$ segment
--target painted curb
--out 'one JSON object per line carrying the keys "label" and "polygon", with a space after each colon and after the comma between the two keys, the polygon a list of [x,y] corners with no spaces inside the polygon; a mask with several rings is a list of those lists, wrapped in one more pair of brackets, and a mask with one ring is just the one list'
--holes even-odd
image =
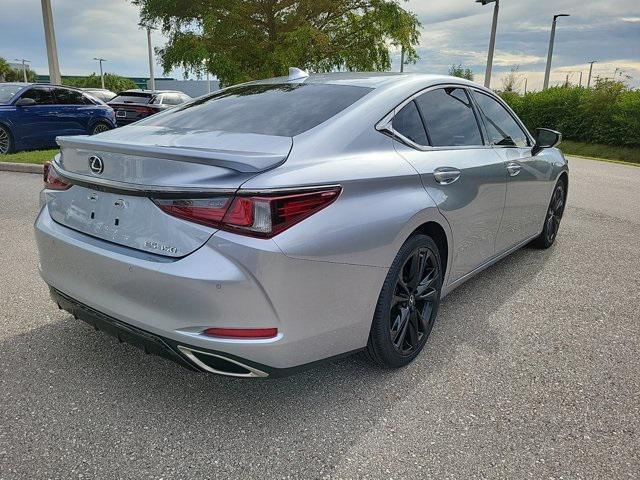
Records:
{"label": "painted curb", "polygon": [[43,174],[43,165],[38,164],[20,163],[4,162],[0,162],[0,171],[6,171],[26,173],[39,174]]}

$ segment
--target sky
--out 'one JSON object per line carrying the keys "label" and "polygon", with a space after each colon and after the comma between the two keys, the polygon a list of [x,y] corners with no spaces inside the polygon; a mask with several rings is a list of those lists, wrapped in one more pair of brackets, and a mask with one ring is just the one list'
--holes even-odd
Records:
{"label": "sky", "polygon": [[[640,88],[640,0],[501,0],[491,87],[501,89],[503,77],[517,66],[521,90],[526,77],[529,90],[536,90],[542,87],[552,17],[559,12],[572,15],[558,19],[551,78],[551,85],[563,83],[569,74],[570,82],[578,84],[581,70],[585,84],[589,61],[596,60],[593,76],[613,77],[617,67],[632,77],[628,84]],[[146,33],[138,27],[138,9],[126,0],[52,0],[59,59],[62,75],[86,75],[99,70],[94,57],[106,58],[105,71],[128,76],[148,76]],[[471,0],[410,0],[403,5],[417,14],[422,24],[418,63],[406,66],[405,71],[446,73],[451,64],[460,64],[473,70],[476,81],[483,83],[493,8],[493,4],[483,6]],[[0,56],[12,61],[17,58],[26,58],[37,73],[48,73],[40,0],[0,0]],[[153,33],[153,45],[160,48],[166,40],[159,31]],[[392,51],[393,69],[399,69],[399,52]],[[184,72],[174,69],[168,76],[182,78]],[[156,76],[162,75],[162,67],[156,65]]]}

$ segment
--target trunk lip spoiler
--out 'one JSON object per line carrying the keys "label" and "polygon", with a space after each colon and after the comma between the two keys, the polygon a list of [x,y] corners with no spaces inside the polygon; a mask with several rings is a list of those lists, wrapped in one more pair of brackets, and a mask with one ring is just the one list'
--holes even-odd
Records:
{"label": "trunk lip spoiler", "polygon": [[184,195],[189,195],[189,198],[206,197],[213,195],[230,195],[234,194],[251,195],[270,195],[291,192],[301,192],[340,187],[340,183],[320,184],[282,187],[242,189],[241,185],[236,188],[217,188],[195,187],[169,186],[141,185],[104,179],[71,173],[63,169],[55,159],[50,163],[56,173],[72,184],[86,187],[96,190],[115,192],[120,192],[130,195],[157,198],[179,198]]}
{"label": "trunk lip spoiler", "polygon": [[154,185],[143,185],[100,178],[81,174],[77,174],[66,171],[55,159],[50,164],[56,173],[72,184],[99,190],[125,193],[129,195],[140,196],[151,196],[168,195],[173,196],[187,194],[191,196],[209,196],[213,194],[233,194],[240,188],[209,188],[200,186],[196,187],[182,186]]}
{"label": "trunk lip spoiler", "polygon": [[173,160],[228,168],[243,173],[259,173],[276,167],[285,162],[290,153],[293,143],[285,154],[261,152],[239,152],[227,150],[174,146],[145,145],[129,143],[120,143],[109,141],[104,141],[91,137],[75,136],[73,137],[57,137],[56,141],[61,148],[73,148],[85,150],[91,150],[125,154],[147,157],[159,157],[165,160]]}

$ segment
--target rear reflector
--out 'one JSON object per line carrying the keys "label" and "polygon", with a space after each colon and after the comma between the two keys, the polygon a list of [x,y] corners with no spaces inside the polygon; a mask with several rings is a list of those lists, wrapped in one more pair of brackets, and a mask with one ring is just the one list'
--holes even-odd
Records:
{"label": "rear reflector", "polygon": [[165,213],[193,222],[245,235],[263,238],[271,238],[328,206],[337,199],[341,190],[339,186],[309,191],[277,192],[261,195],[243,195],[197,199],[155,199],[154,201]]}
{"label": "rear reflector", "polygon": [[208,336],[224,338],[251,339],[261,339],[274,338],[278,334],[277,328],[264,328],[254,329],[232,328],[208,328],[202,333]]}
{"label": "rear reflector", "polygon": [[57,174],[55,170],[51,165],[51,162],[46,162],[43,166],[43,172],[44,188],[54,190],[65,190],[71,187],[71,184],[67,183],[64,179]]}

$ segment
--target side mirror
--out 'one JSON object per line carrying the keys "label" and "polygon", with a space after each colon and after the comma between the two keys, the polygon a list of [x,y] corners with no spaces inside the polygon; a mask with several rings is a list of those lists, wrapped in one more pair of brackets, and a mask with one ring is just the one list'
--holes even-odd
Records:
{"label": "side mirror", "polygon": [[537,155],[541,151],[546,148],[552,148],[560,144],[562,139],[562,133],[550,129],[542,128],[537,128],[535,135],[535,144],[532,149],[532,155]]}
{"label": "side mirror", "polygon": [[15,106],[22,107],[31,106],[36,105],[36,101],[34,99],[30,98],[20,98],[15,104]]}

